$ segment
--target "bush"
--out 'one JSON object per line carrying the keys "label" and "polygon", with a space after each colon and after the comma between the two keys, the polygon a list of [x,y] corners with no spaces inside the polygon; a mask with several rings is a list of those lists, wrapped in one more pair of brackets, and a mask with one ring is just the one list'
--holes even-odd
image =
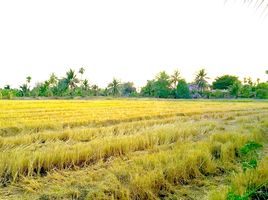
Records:
{"label": "bush", "polygon": [[243,98],[251,98],[255,96],[254,92],[254,88],[252,86],[248,85],[243,85],[241,88],[240,93],[240,97]]}
{"label": "bush", "polygon": [[268,90],[262,89],[257,89],[256,93],[256,97],[260,99],[268,99]]}
{"label": "bush", "polygon": [[263,99],[268,99],[268,83],[261,83],[257,85],[256,90],[256,98]]}
{"label": "bush", "polygon": [[12,91],[9,91],[7,95],[8,100],[9,99],[13,99],[13,95]]}
{"label": "bush", "polygon": [[219,90],[214,90],[216,91],[212,91],[210,94],[210,97],[213,98],[224,98],[225,97],[225,93],[223,91]]}

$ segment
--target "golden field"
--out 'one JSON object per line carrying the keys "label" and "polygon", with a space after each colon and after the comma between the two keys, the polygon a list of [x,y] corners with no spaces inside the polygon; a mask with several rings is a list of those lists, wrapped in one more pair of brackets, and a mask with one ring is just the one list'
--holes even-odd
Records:
{"label": "golden field", "polygon": [[195,101],[131,99],[112,99],[107,100],[0,100],[0,199],[114,199],[233,199],[256,199],[267,194],[268,168],[267,142],[268,136],[268,101]]}

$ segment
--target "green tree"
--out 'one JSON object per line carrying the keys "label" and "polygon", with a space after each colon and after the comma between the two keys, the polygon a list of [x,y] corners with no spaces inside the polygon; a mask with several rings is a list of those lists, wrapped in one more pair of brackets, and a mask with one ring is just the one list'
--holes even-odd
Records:
{"label": "green tree", "polygon": [[10,90],[11,88],[11,86],[9,85],[5,85],[4,88],[6,90]]}
{"label": "green tree", "polygon": [[120,81],[115,78],[114,77],[112,82],[108,84],[108,88],[113,96],[118,96],[119,94],[120,89],[119,91],[120,88]]}
{"label": "green tree", "polygon": [[147,97],[151,97],[155,96],[155,90],[154,86],[155,84],[155,80],[147,80],[147,82],[145,86],[141,88],[141,95]]}
{"label": "green tree", "polygon": [[121,86],[122,95],[125,96],[131,96],[135,94],[136,92],[136,88],[134,87],[134,83],[132,82],[125,82],[127,83],[123,83]]}
{"label": "green tree", "polygon": [[190,92],[189,87],[185,80],[183,79],[182,79],[178,81],[177,86],[176,94],[176,98],[190,98]]}
{"label": "green tree", "polygon": [[237,76],[227,75],[222,75],[224,76],[217,77],[213,83],[212,84],[213,89],[227,89],[231,86],[237,81],[239,81]]}
{"label": "green tree", "polygon": [[69,94],[67,94],[68,92],[68,86],[69,88],[66,78],[61,78],[63,79],[59,79],[57,85],[57,86],[52,88],[53,94],[59,96],[64,96]]}
{"label": "green tree", "polygon": [[268,99],[268,83],[261,83],[257,85],[256,88],[256,98],[263,99]]}
{"label": "green tree", "polygon": [[208,86],[207,78],[208,80],[209,78],[207,76],[207,71],[206,73],[205,69],[202,69],[198,71],[195,78],[195,83],[198,87],[199,92],[200,92],[202,95],[204,91]]}
{"label": "green tree", "polygon": [[29,96],[30,92],[30,88],[28,84],[30,84],[32,78],[30,77],[32,76],[27,76],[26,79],[26,83],[22,84],[20,87],[21,95],[24,96]]}
{"label": "green tree", "polygon": [[161,71],[156,77],[156,79],[153,86],[154,87],[155,97],[162,98],[167,98],[171,94],[170,83],[170,78],[168,74],[164,71]]}

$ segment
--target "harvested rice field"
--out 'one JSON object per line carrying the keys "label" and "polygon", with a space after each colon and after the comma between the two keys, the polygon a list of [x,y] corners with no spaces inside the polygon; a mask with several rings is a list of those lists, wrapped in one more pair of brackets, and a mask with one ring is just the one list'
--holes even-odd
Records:
{"label": "harvested rice field", "polygon": [[184,100],[117,99],[103,100],[0,100],[0,199],[31,199],[46,200],[69,199],[85,200],[98,199],[132,199],[136,200],[155,199],[182,199],[186,200],[197,199],[221,200],[226,199],[268,199],[268,101],[208,100]]}

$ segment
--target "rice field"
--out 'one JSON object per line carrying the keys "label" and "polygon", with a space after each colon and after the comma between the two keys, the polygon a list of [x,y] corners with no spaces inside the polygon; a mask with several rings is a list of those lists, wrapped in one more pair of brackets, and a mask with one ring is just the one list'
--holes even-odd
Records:
{"label": "rice field", "polygon": [[110,100],[0,100],[0,199],[37,199],[41,200],[70,199],[133,199],[137,200],[150,199],[209,199],[213,200],[230,199],[268,199],[268,101],[214,101],[210,100],[198,101],[131,99],[112,99]]}

